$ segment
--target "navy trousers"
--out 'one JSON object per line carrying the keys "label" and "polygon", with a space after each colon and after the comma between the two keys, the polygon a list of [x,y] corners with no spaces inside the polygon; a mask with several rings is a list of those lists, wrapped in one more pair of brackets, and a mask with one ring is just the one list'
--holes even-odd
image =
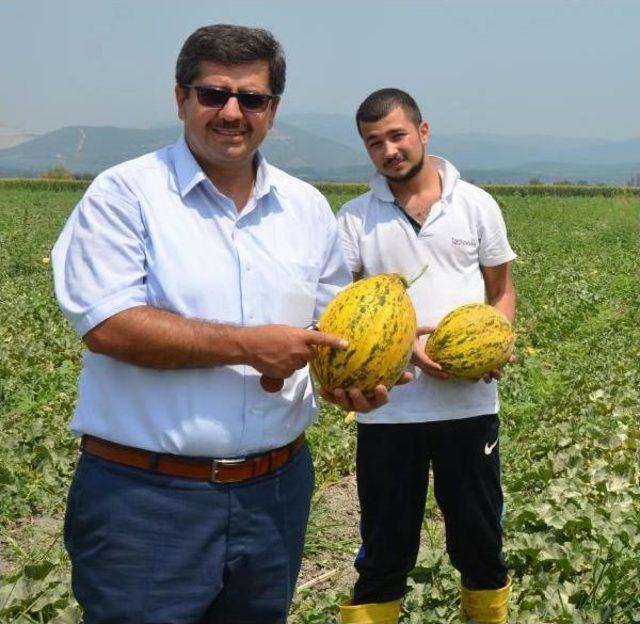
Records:
{"label": "navy trousers", "polygon": [[313,484],[313,467],[307,445],[291,461],[273,473],[237,484],[222,484],[170,477],[120,465],[86,454],[81,455],[69,494],[65,526],[65,544],[71,557],[73,591],[84,610],[84,624],[285,624],[299,570]]}
{"label": "navy trousers", "polygon": [[435,497],[444,517],[447,549],[451,562],[461,575],[463,585],[469,589],[498,589],[506,584],[507,572],[502,553],[502,521],[503,497],[501,488],[498,434],[499,426],[498,416],[494,414],[464,419],[427,423],[391,424],[358,424],[357,475],[361,514],[362,546],[355,563],[359,576],[354,589],[354,604],[391,601],[401,597],[405,594],[407,576],[416,563],[426,499],[430,465],[433,472]]}

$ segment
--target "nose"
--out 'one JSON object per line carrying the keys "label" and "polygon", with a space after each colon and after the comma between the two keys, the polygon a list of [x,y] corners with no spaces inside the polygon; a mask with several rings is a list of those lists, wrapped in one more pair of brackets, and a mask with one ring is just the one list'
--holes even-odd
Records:
{"label": "nose", "polygon": [[383,152],[385,160],[389,160],[393,158],[397,155],[397,151],[396,147],[393,143],[389,141],[385,141],[383,145]]}
{"label": "nose", "polygon": [[232,121],[244,118],[244,116],[241,110],[236,96],[231,95],[225,104],[218,112],[218,116],[227,121]]}

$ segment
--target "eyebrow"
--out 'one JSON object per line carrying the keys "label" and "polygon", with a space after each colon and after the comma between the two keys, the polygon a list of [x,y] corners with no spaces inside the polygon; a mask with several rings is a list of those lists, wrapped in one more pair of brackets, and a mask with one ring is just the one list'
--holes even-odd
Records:
{"label": "eyebrow", "polygon": [[390,129],[383,132],[375,132],[370,134],[365,137],[365,142],[367,143],[373,140],[380,138],[381,136],[393,134],[397,132],[404,131],[404,127],[401,126],[397,127],[393,127]]}

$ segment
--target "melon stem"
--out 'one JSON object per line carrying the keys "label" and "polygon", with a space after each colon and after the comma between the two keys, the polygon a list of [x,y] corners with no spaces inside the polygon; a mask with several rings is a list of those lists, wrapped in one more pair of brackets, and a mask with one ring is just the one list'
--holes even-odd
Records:
{"label": "melon stem", "polygon": [[425,264],[421,270],[419,272],[414,278],[407,282],[406,286],[407,290],[409,288],[424,274],[428,267],[428,264]]}

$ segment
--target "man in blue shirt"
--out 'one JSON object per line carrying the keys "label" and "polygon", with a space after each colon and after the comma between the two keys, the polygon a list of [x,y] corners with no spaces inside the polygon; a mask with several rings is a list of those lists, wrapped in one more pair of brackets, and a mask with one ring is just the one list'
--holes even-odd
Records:
{"label": "man in blue shirt", "polygon": [[[186,41],[177,60],[175,96],[185,132],[176,144],[111,168],[96,178],[70,217],[53,250],[55,289],[61,308],[90,350],[85,354],[72,430],[81,437],[83,450],[69,494],[64,539],[72,561],[74,593],[84,609],[85,624],[182,623],[284,623],[299,570],[314,474],[304,435],[316,412],[307,366],[314,343],[347,348],[342,338],[307,329],[329,299],[351,280],[342,254],[336,224],[326,200],[312,187],[267,164],[257,151],[272,125],[285,80],[285,59],[279,43],[265,30],[218,24],[198,29]],[[357,390],[337,390],[332,398],[342,405],[365,413],[387,401],[387,390],[380,386],[370,402]]]}

